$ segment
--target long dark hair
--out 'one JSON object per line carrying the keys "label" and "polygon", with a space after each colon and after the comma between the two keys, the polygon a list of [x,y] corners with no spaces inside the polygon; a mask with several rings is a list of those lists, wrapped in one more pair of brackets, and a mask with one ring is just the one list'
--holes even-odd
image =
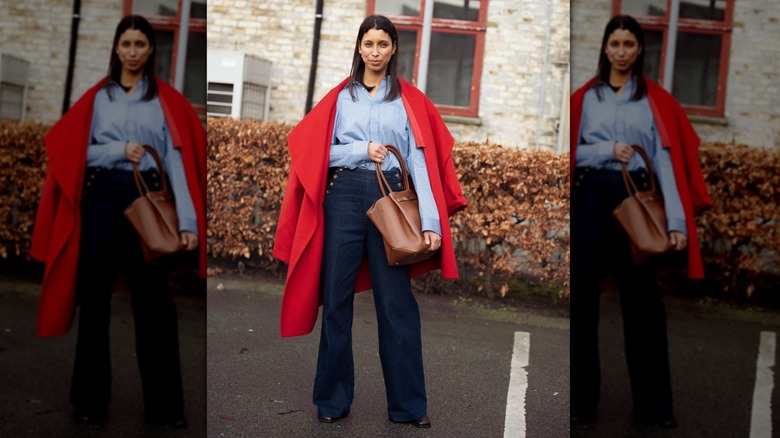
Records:
{"label": "long dark hair", "polygon": [[155,33],[151,25],[144,17],[137,15],[128,15],[121,20],[117,26],[114,37],[111,52],[108,74],[109,81],[106,84],[109,99],[113,100],[113,95],[109,86],[112,81],[120,84],[122,68],[122,64],[116,52],[117,46],[121,35],[129,29],[137,30],[143,33],[148,39],[152,52],[148,58],[144,66],[144,75],[147,79],[147,87],[146,92],[142,99],[147,101],[152,99],[158,94],[158,87],[155,78],[155,66],[156,44]]}
{"label": "long dark hair", "polygon": [[[623,29],[628,31],[634,35],[641,50],[632,68],[632,73],[636,78],[636,84],[635,91],[630,100],[636,101],[645,96],[647,89],[644,77],[644,53],[645,44],[644,33],[640,25],[633,17],[626,15],[617,15],[608,22],[605,28],[601,46],[597,75],[602,81],[608,84],[611,70],[611,64],[605,53],[605,49],[610,35],[615,31],[619,29]],[[600,87],[596,87],[596,92],[599,100],[603,99],[600,92]]]}
{"label": "long dark hair", "polygon": [[361,25],[358,32],[348,88],[353,101],[356,100],[355,87],[358,83],[365,86],[363,80],[365,64],[360,55],[360,47],[363,36],[371,29],[376,29],[385,31],[390,37],[393,45],[396,49],[396,53],[392,55],[387,67],[386,74],[390,76],[391,84],[385,98],[390,102],[400,96],[400,83],[398,79],[398,49],[398,35],[395,27],[389,19],[380,15],[373,15],[366,18]]}

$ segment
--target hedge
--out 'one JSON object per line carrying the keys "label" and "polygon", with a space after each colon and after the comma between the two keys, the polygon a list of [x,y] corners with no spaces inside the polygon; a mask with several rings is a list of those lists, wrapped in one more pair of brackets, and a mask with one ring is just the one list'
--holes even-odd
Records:
{"label": "hedge", "polygon": [[[519,277],[558,285],[565,295],[568,288],[568,155],[473,143],[456,143],[453,156],[469,207],[452,218],[451,225],[462,273],[476,277],[485,293],[501,295],[506,292],[508,280]],[[767,274],[779,273],[777,250],[780,246],[780,151],[737,144],[711,143],[703,145],[700,151],[703,172],[715,205],[697,218],[706,273],[715,287],[737,296],[750,296]],[[270,254],[290,161],[286,151],[286,135],[293,126],[277,123],[208,119],[208,250],[212,257],[244,260],[263,269],[278,270],[282,266]],[[37,123],[0,120],[0,260],[29,260],[30,239],[46,168],[43,137],[48,127]]]}

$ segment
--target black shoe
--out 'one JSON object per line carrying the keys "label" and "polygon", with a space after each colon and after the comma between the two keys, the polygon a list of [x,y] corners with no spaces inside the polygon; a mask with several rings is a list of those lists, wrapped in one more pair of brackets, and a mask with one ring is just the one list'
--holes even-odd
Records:
{"label": "black shoe", "polygon": [[318,416],[318,421],[325,423],[334,423],[342,419],[347,417],[349,413],[349,411],[342,416],[335,417],[327,416]]}
{"label": "black shoe", "polygon": [[173,428],[188,428],[188,421],[184,415],[173,415],[151,414],[147,414],[145,417],[145,421],[151,424],[162,425],[167,425]]}
{"label": "black shoe", "polygon": [[635,415],[634,421],[640,424],[653,425],[669,429],[677,428],[677,423],[674,415],[671,414],[667,415],[657,415],[653,416],[641,415]]}
{"label": "black shoe", "polygon": [[429,428],[431,427],[431,423],[429,418],[426,414],[419,418],[407,421],[400,421],[399,423],[411,424],[412,425],[418,428]]}
{"label": "black shoe", "polygon": [[571,423],[575,423],[580,424],[587,423],[595,420],[596,416],[596,412],[589,410],[586,411],[572,410],[570,419]]}
{"label": "black shoe", "polygon": [[107,408],[94,408],[80,407],[75,407],[74,416],[76,421],[80,423],[94,423],[102,421],[106,418],[107,414]]}

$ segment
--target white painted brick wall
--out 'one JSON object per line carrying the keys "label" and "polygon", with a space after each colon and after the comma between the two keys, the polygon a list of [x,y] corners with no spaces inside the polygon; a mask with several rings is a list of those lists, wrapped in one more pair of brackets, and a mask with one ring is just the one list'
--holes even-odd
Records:
{"label": "white painted brick wall", "polygon": [[[0,51],[31,61],[30,83],[27,114],[28,119],[51,123],[60,118],[67,70],[71,28],[72,0],[27,0],[16,2],[0,2]],[[81,2],[81,15],[73,89],[71,93],[72,103],[90,86],[106,74],[114,28],[122,16],[122,0],[86,0]]]}
{"label": "white painted brick wall", "polygon": [[[488,4],[488,17],[479,114],[482,126],[452,123],[448,125],[458,141],[488,141],[514,147],[535,147],[538,138],[541,147],[554,148],[557,142],[561,95],[569,50],[569,0],[548,0],[552,6],[549,54],[543,104],[540,112],[540,97],[547,19],[547,1],[526,0],[516,1],[491,0]],[[234,50],[252,54],[273,61],[273,71],[270,118],[295,123],[303,117],[307,90],[313,37],[315,2],[311,0],[268,0],[261,4],[231,0],[209,0],[207,23],[208,50]],[[339,81],[348,76],[358,27],[366,15],[366,1],[347,0],[343,1],[325,1],[321,43],[314,96],[316,102]],[[539,116],[542,111],[544,115],[539,129]]]}
{"label": "white painted brick wall", "polygon": [[[699,122],[693,124],[703,141],[734,141],[757,147],[780,147],[780,44],[780,2],[759,0],[740,0],[735,2],[734,19],[727,82],[725,115],[728,125],[724,126]],[[573,15],[571,20],[572,62],[572,89],[574,90],[595,74],[600,43],[604,27],[611,16],[612,0],[572,0]]]}

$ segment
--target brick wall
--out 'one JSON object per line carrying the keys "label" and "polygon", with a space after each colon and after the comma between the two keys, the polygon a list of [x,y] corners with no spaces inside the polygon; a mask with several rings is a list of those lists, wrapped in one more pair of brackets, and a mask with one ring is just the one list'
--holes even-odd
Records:
{"label": "brick wall", "polygon": [[[538,140],[541,147],[554,148],[557,142],[561,100],[569,51],[569,0],[551,0],[549,57],[544,84],[544,96],[540,107],[547,19],[547,2],[490,0],[488,4],[488,19],[479,113],[482,124],[478,126],[448,122],[449,127],[458,140],[488,141],[514,147],[535,147]],[[270,118],[295,123],[303,117],[307,90],[313,37],[315,2],[311,0],[269,0],[259,4],[240,0],[210,0],[208,8],[208,50],[234,50],[255,55],[273,62]],[[321,43],[314,96],[316,102],[334,85],[349,74],[357,28],[366,15],[366,1],[348,1],[325,1]],[[539,127],[539,114],[543,121]]]}
{"label": "brick wall", "polygon": [[[27,106],[27,118],[51,124],[61,116],[67,70],[71,28],[72,0],[27,0],[19,2],[0,2],[0,51],[30,61],[29,88]],[[114,28],[122,16],[122,0],[84,0],[81,4],[81,17],[71,102],[75,101],[90,86],[106,74]]]}
{"label": "brick wall", "polygon": [[[704,141],[735,141],[757,147],[780,147],[780,73],[780,47],[777,43],[780,38],[780,2],[769,2],[761,0],[740,0],[735,2],[734,19],[729,64],[725,110],[726,126],[702,122],[694,122],[694,126]],[[612,0],[572,0],[571,38],[572,44],[572,89],[575,90],[595,74],[600,43],[604,27],[611,16]]]}

